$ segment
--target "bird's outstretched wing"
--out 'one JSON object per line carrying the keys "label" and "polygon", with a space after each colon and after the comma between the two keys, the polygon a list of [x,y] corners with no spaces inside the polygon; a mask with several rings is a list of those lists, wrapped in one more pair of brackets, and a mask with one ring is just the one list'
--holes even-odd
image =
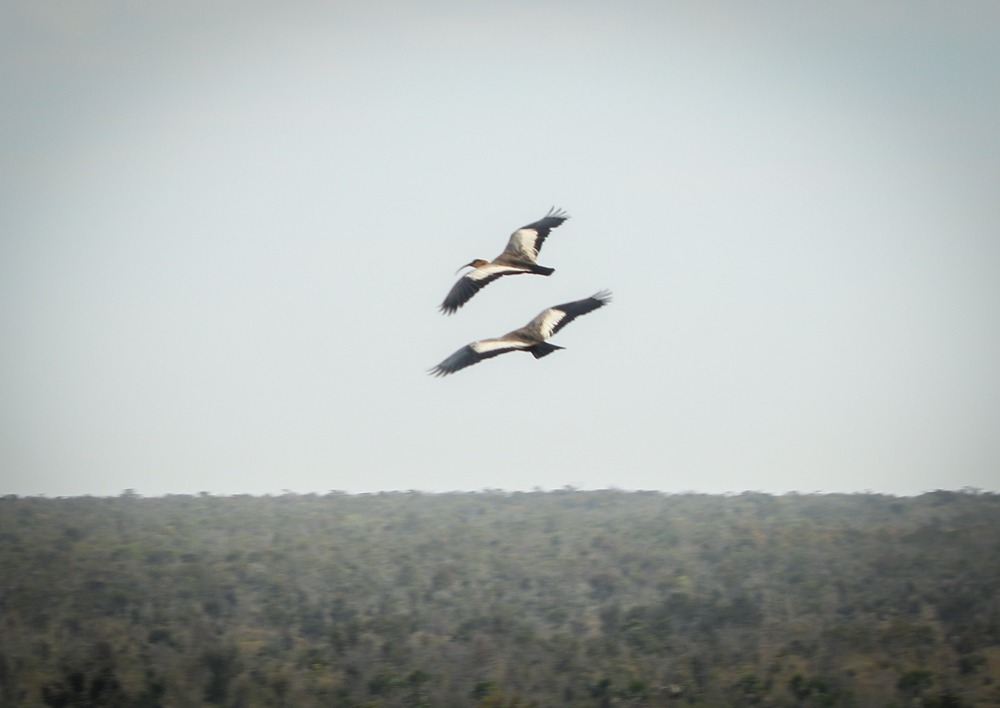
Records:
{"label": "bird's outstretched wing", "polygon": [[461,348],[428,372],[435,376],[443,376],[454,373],[462,369],[498,355],[513,351],[528,349],[532,346],[531,342],[516,341],[501,339],[486,339],[471,343]]}
{"label": "bird's outstretched wing", "polygon": [[505,275],[521,274],[531,272],[529,268],[520,266],[489,263],[472,270],[462,276],[454,285],[440,306],[442,312],[449,315],[454,313],[489,283]]}
{"label": "bird's outstretched wing", "polygon": [[603,290],[590,297],[548,308],[535,317],[527,326],[528,330],[534,328],[543,339],[547,339],[555,334],[576,318],[593,311],[605,305],[611,301],[611,291]]}
{"label": "bird's outstretched wing", "polygon": [[503,254],[534,262],[545,240],[552,229],[557,227],[570,217],[563,210],[553,207],[546,216],[537,221],[522,227],[512,233]]}

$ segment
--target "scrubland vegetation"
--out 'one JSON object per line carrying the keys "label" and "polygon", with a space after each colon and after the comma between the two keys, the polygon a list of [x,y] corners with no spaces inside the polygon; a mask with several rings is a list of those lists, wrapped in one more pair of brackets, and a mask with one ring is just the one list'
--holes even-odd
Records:
{"label": "scrubland vegetation", "polygon": [[116,498],[3,498],[0,502],[0,705],[7,706],[930,706],[1000,706],[1000,494],[940,491],[909,499],[878,495],[675,495],[567,490],[530,493],[422,494],[140,497],[129,491]]}

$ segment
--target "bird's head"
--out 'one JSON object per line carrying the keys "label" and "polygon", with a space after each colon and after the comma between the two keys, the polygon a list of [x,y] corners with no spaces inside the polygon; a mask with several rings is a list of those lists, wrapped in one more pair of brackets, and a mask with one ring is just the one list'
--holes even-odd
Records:
{"label": "bird's head", "polygon": [[482,259],[475,259],[460,267],[456,272],[456,274],[465,268],[478,268],[489,263],[489,261]]}

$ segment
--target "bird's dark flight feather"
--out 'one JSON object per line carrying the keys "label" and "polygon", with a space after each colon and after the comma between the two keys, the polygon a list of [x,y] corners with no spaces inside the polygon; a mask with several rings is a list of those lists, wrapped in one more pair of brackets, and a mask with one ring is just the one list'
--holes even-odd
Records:
{"label": "bird's dark flight feather", "polygon": [[564,312],[566,316],[556,324],[553,328],[551,336],[557,333],[568,324],[578,317],[591,312],[603,306],[611,301],[611,292],[604,290],[588,298],[559,305],[550,308]]}

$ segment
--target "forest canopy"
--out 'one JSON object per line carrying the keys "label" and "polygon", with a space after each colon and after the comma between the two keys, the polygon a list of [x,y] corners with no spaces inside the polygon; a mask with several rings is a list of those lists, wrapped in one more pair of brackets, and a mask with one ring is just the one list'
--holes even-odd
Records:
{"label": "forest canopy", "polygon": [[2,498],[0,509],[0,704],[24,706],[736,706],[968,706],[1000,703],[1000,495],[973,490],[933,492],[909,499],[882,495],[707,495],[563,489],[549,492],[395,493],[255,496],[177,495],[145,499],[130,490],[115,498]]}

